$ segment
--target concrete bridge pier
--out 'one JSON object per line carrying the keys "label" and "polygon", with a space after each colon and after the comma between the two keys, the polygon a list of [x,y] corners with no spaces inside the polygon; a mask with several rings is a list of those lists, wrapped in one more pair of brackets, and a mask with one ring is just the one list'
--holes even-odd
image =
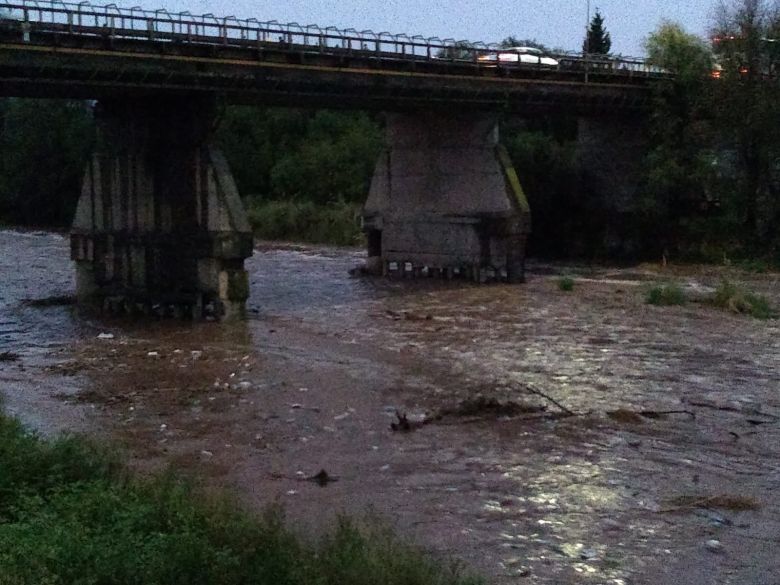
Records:
{"label": "concrete bridge pier", "polygon": [[388,114],[386,130],[387,147],[378,161],[363,215],[363,226],[368,242],[368,268],[371,272],[402,276],[426,276],[461,277],[480,282],[491,280],[519,282],[524,279],[525,242],[530,229],[530,210],[511,161],[499,142],[497,117],[492,114],[454,111],[449,113],[433,112],[399,113]]}
{"label": "concrete bridge pier", "polygon": [[77,268],[77,292],[80,302],[119,312],[152,312],[160,315],[229,318],[242,315],[249,291],[248,278],[242,262],[253,253],[252,235],[241,200],[224,157],[210,142],[216,122],[216,102],[208,98],[121,99],[101,101],[96,107],[98,131],[96,148],[86,167],[81,194],[71,232],[71,254]]}

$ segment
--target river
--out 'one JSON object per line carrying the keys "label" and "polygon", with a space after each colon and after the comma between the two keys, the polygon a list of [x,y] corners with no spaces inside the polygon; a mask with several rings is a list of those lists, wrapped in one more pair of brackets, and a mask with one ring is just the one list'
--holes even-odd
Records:
{"label": "river", "polygon": [[[295,527],[317,533],[340,512],[376,515],[435,554],[459,559],[497,583],[680,583],[772,584],[780,582],[780,560],[774,552],[780,535],[780,393],[780,329],[776,321],[759,321],[694,302],[677,308],[645,305],[643,294],[650,282],[676,279],[695,291],[708,291],[725,275],[742,279],[780,305],[778,275],[751,275],[728,269],[635,267],[630,269],[532,264],[528,284],[517,286],[351,278],[347,271],[363,259],[359,251],[323,247],[263,245],[247,263],[252,287],[248,321],[239,324],[124,321],[82,316],[67,301],[75,288],[67,238],[56,233],[0,231],[0,353],[19,358],[0,361],[0,385],[5,409],[42,433],[81,431],[117,444],[140,471],[170,466],[209,485],[227,486],[253,507],[281,501]],[[555,274],[566,271],[576,275],[574,292],[559,291]],[[336,480],[323,487],[306,479],[323,469]],[[410,429],[393,431],[399,413],[409,415]],[[61,297],[45,307],[28,301]]]}

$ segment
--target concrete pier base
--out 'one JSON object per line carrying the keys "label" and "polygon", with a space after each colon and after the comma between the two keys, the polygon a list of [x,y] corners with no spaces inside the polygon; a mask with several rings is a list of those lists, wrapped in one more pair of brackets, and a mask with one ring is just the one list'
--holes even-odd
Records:
{"label": "concrete pier base", "polygon": [[363,215],[363,228],[367,236],[369,257],[367,269],[372,272],[411,277],[439,276],[446,278],[466,278],[480,282],[495,280],[519,282],[524,279],[525,242],[530,229],[530,210],[511,161],[499,143],[497,119],[491,114],[425,112],[410,114],[387,114],[387,148],[378,161]]}
{"label": "concrete pier base", "polygon": [[252,234],[238,192],[223,155],[210,143],[215,121],[215,104],[209,100],[124,100],[99,103],[95,108],[98,125],[97,145],[87,167],[71,233],[71,255],[76,264],[78,301],[118,312],[138,312],[197,318],[210,315],[220,318],[241,317],[249,291],[248,278],[242,262],[252,254]]}

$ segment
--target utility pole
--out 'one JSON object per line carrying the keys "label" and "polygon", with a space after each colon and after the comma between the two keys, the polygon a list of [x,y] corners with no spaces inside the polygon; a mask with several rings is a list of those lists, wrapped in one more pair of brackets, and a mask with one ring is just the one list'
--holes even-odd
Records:
{"label": "utility pole", "polygon": [[589,77],[589,65],[590,43],[590,36],[589,32],[590,28],[590,0],[587,0],[587,7],[586,26],[585,33],[586,31],[585,46],[585,83],[588,83]]}

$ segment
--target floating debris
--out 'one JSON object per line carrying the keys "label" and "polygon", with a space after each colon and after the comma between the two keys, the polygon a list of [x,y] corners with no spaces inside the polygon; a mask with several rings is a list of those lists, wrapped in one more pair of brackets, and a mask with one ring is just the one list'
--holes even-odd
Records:
{"label": "floating debris", "polygon": [[462,401],[456,406],[452,408],[445,408],[440,410],[435,418],[440,418],[450,416],[460,417],[481,416],[493,416],[497,417],[506,416],[515,416],[523,414],[534,414],[541,413],[546,411],[546,407],[542,406],[524,404],[513,401],[501,401],[493,397],[489,398],[482,395],[477,395],[476,397],[467,399]]}
{"label": "floating debris", "polygon": [[338,481],[339,477],[329,475],[325,469],[321,469],[316,475],[305,478],[306,481],[311,481],[318,484],[321,487],[325,487],[330,483]]}
{"label": "floating debris", "polygon": [[61,306],[70,306],[76,304],[76,297],[69,295],[61,295],[59,296],[54,296],[37,299],[26,299],[22,301],[23,304],[32,307],[39,308]]}
{"label": "floating debris", "polygon": [[742,511],[757,510],[761,507],[759,502],[753,498],[746,496],[724,495],[713,495],[709,496],[701,495],[681,495],[669,500],[668,504],[673,507],[669,511],[679,511],[687,509],[701,508],[708,509],[718,509],[736,511]]}

